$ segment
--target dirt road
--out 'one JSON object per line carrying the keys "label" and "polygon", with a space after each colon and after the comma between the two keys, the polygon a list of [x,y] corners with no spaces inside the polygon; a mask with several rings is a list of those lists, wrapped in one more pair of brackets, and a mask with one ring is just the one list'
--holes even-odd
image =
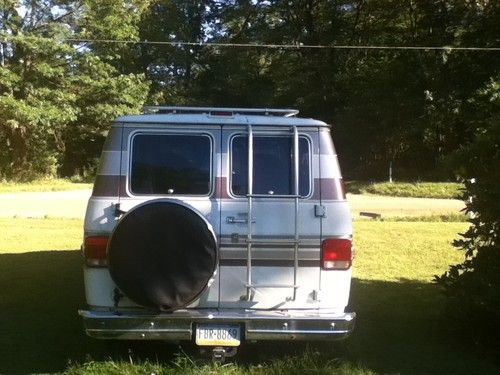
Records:
{"label": "dirt road", "polygon": [[85,213],[87,202],[92,190],[86,189],[84,190],[54,192],[33,192],[11,193],[4,193],[0,194],[0,217],[42,217],[46,216],[55,217],[83,218]]}
{"label": "dirt road", "polygon": [[[29,192],[0,194],[0,217],[42,217],[46,216],[55,217],[84,218],[86,206],[91,190],[82,190],[55,192]],[[351,195],[347,196],[351,204],[354,219],[359,217],[359,211],[365,211],[379,213],[383,216],[418,216],[436,214],[458,213],[464,205],[460,200],[438,199],[406,198],[362,195]]]}

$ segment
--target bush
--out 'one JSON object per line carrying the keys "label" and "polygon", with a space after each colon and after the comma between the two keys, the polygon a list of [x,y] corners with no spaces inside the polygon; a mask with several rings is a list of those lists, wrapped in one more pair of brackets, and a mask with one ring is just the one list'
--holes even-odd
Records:
{"label": "bush", "polygon": [[448,314],[461,322],[475,338],[497,337],[500,332],[500,169],[500,81],[492,83],[471,102],[477,114],[487,119],[477,119],[474,140],[460,151],[457,157],[459,174],[465,183],[464,197],[467,201],[466,211],[471,214],[470,219],[471,227],[453,244],[465,252],[465,259],[463,263],[451,267],[444,275],[436,277],[436,281],[443,286],[448,299]]}

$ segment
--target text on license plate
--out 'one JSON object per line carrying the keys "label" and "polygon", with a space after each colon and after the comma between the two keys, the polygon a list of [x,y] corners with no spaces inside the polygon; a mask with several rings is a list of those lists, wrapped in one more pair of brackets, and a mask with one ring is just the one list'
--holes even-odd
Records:
{"label": "text on license plate", "polygon": [[195,341],[197,345],[204,346],[240,346],[240,327],[237,325],[225,325],[203,324],[198,324],[196,327],[196,337]]}

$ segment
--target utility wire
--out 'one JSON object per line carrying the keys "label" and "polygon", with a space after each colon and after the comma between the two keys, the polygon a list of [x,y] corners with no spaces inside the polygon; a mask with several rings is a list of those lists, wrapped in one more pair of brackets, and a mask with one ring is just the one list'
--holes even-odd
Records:
{"label": "utility wire", "polygon": [[228,48],[246,48],[269,49],[317,49],[370,50],[417,50],[428,51],[432,50],[443,51],[472,51],[495,52],[500,52],[500,47],[463,47],[441,46],[400,46],[378,45],[315,45],[293,44],[269,44],[247,43],[229,43],[207,42],[162,41],[132,40],[97,39],[66,38],[61,41],[72,43],[104,43],[127,44],[154,45],[185,46],[217,47]]}
{"label": "utility wire", "polygon": [[[402,50],[425,51],[455,51],[488,52],[500,52],[500,47],[478,47],[474,46],[470,47],[438,46],[401,46],[379,45],[318,45],[296,44],[240,43],[201,42],[169,41],[128,40],[108,39],[67,38],[66,38],[56,39],[57,40],[68,43],[97,43],[120,44],[151,45],[165,45],[177,47],[184,46],[214,47],[229,48],[244,48],[267,49],[327,49],[332,50],[336,49],[341,50]],[[4,36],[0,42],[5,43],[14,38]]]}

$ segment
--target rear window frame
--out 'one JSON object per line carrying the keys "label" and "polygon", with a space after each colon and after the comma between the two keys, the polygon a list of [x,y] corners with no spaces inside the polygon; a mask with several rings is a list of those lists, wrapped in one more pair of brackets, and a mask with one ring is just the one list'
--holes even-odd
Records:
{"label": "rear window frame", "polygon": [[[206,131],[189,131],[183,130],[179,131],[167,129],[161,130],[153,129],[149,130],[141,129],[140,130],[136,130],[130,133],[129,138],[127,155],[128,159],[126,185],[127,194],[132,197],[182,197],[205,198],[213,195],[215,190],[214,185],[215,178],[214,177],[214,143],[215,141],[213,135]],[[182,136],[205,137],[209,139],[210,153],[210,159],[209,163],[210,167],[209,172],[209,190],[207,194],[176,194],[175,192],[171,194],[165,193],[156,193],[146,194],[136,193],[132,191],[132,170],[134,151],[134,138],[141,135],[166,136]]]}
{"label": "rear window frame", "polygon": [[[309,177],[308,182],[309,189],[307,195],[300,195],[299,199],[310,199],[314,192],[314,183],[312,163],[313,159],[313,150],[312,148],[313,142],[310,136],[304,133],[299,133],[299,139],[305,139],[307,143],[308,153],[308,159]],[[229,170],[228,192],[230,197],[238,199],[247,199],[247,195],[238,195],[234,193],[232,188],[233,174],[232,175],[233,167],[233,142],[235,138],[242,137],[248,138],[248,132],[243,132],[239,133],[231,134],[229,141]],[[293,138],[293,135],[289,134],[284,134],[279,131],[275,133],[271,132],[260,132],[256,130],[253,135],[254,139],[262,137],[272,137]],[[266,199],[294,199],[294,194],[284,195],[275,195],[277,196],[260,194],[256,199],[261,199],[260,195]]]}

